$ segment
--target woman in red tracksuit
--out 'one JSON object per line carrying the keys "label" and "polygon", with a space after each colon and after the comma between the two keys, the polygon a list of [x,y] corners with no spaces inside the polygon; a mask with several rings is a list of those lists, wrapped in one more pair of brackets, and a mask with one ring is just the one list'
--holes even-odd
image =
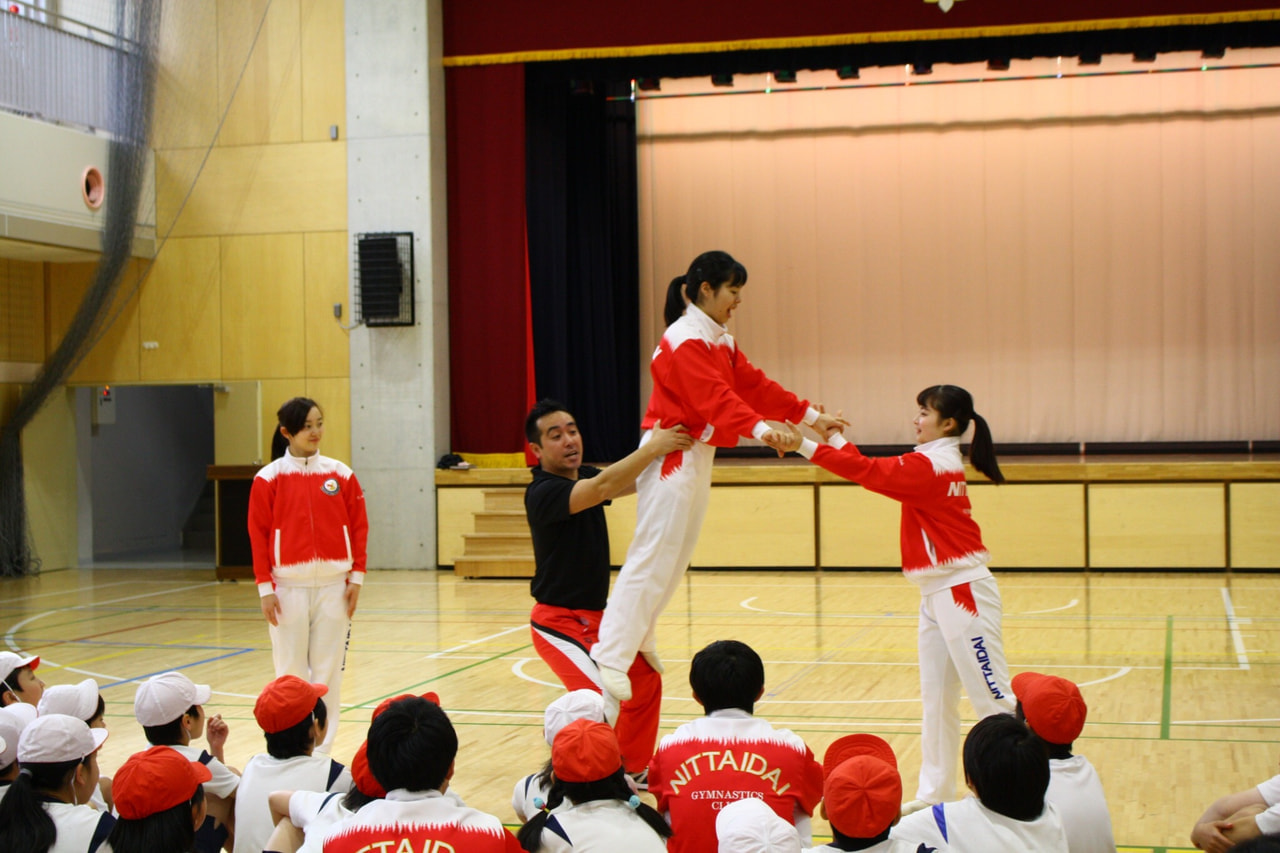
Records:
{"label": "woman in red tracksuit", "polygon": [[821,413],[773,381],[751,364],[725,328],[748,277],[745,268],[725,252],[711,251],[697,257],[681,280],[690,303],[684,314],[669,325],[650,363],[654,386],[642,424],[644,445],[656,423],[683,424],[696,439],[692,450],[673,453],[650,464],[635,481],[638,498],[635,535],[601,621],[598,643],[590,651],[598,665],[608,700],[625,700],[632,698],[627,672],[638,652],[660,673],[663,669],[656,653],[655,622],[677,587],[691,557],[707,507],[715,446],[733,447],[741,436],[758,438],[775,447],[786,435],[768,428],[765,419],[803,421],[821,431],[838,426],[837,418]]}
{"label": "woman in red tracksuit", "polygon": [[987,422],[974,411],[971,395],[957,386],[941,385],[924,389],[917,397],[916,448],[900,457],[868,458],[834,430],[827,430],[829,444],[821,446],[792,429],[782,450],[797,450],[825,469],[902,503],[901,545],[903,572],[922,592],[918,640],[922,701],[922,763],[916,800],[903,806],[904,813],[954,799],[960,737],[959,696],[962,685],[980,719],[995,713],[1012,713],[1015,706],[1002,644],[1000,596],[978,525],[972,518],[959,442],[972,420],[975,430],[969,458],[974,467],[995,483],[1003,483]]}
{"label": "woman in red tracksuit", "polygon": [[276,678],[289,673],[330,688],[324,698],[331,723],[319,751],[328,753],[337,729],[340,690],[350,625],[365,575],[368,526],[363,493],[353,472],[342,462],[319,455],[318,446],[323,434],[323,413],[312,399],[301,397],[288,400],[278,411],[279,426],[273,441],[273,461],[258,472],[251,488],[248,521],[254,568],[262,610],[269,624]]}

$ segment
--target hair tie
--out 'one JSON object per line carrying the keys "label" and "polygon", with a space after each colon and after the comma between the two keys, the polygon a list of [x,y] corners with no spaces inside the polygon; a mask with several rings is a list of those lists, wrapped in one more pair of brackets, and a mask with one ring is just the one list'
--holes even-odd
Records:
{"label": "hair tie", "polygon": [[641,803],[641,801],[638,795],[632,794],[627,801],[627,805],[633,810],[637,809]]}
{"label": "hair tie", "polygon": [[25,776],[29,778],[33,778],[33,773],[29,768],[25,767],[20,767],[19,772],[19,776]]}
{"label": "hair tie", "polygon": [[532,801],[534,806],[537,810],[544,811],[546,808],[546,803],[544,799],[540,797],[534,797]]}

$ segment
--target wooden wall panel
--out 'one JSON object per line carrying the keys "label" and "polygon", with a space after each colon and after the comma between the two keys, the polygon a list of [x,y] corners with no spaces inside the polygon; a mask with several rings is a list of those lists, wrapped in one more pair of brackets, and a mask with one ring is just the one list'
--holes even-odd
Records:
{"label": "wooden wall panel", "polygon": [[44,269],[42,263],[0,258],[0,348],[0,361],[27,362],[42,362],[45,357],[45,302]]}
{"label": "wooden wall panel", "polygon": [[78,563],[76,434],[73,390],[65,388],[53,393],[22,434],[22,449],[24,460],[24,485],[32,545],[45,570],[75,567]]}
{"label": "wooden wall panel", "polygon": [[611,565],[621,566],[625,561],[626,552],[634,536],[637,499],[633,494],[613,501],[606,509],[606,516],[610,537],[610,559]]}
{"label": "wooden wall panel", "polygon": [[1084,486],[1080,484],[997,486],[971,483],[968,489],[974,516],[982,531],[983,540],[992,556],[992,568],[1083,568],[1085,564]]}
{"label": "wooden wall panel", "polygon": [[277,411],[284,402],[296,396],[306,396],[306,380],[302,377],[295,378],[260,380],[261,421],[263,432],[262,458],[264,462],[271,460],[271,444],[278,425]]}
{"label": "wooden wall panel", "polygon": [[[140,337],[138,312],[139,300],[131,292],[141,269],[139,262],[131,262],[126,268],[113,305],[109,310],[109,314],[118,314],[114,323],[108,328],[67,381],[72,384],[121,384],[140,381]],[[50,353],[59,345],[76,312],[93,276],[96,265],[91,263],[57,264],[47,264],[48,346]]]}
{"label": "wooden wall panel", "polygon": [[324,455],[340,460],[351,465],[351,435],[350,386],[348,378],[308,378],[305,382],[305,395],[316,401],[321,407],[324,413],[325,430],[321,447]]}
{"label": "wooden wall panel", "polygon": [[453,565],[456,557],[464,553],[465,543],[462,535],[474,532],[474,514],[484,508],[483,490],[478,488],[437,489],[437,565]]}
{"label": "wooden wall panel", "polygon": [[278,235],[226,237],[221,240],[222,289],[221,293],[222,339],[222,370],[224,379],[305,377],[305,338],[303,314],[305,296],[303,238],[299,233]]}
{"label": "wooden wall panel", "polygon": [[215,465],[244,465],[264,462],[269,456],[269,446],[266,435],[267,430],[261,421],[260,383],[253,381],[220,383],[214,394],[214,417]]}
{"label": "wooden wall panel", "polygon": [[345,138],[345,63],[344,0],[302,0],[300,12],[301,28],[301,134],[303,141],[328,141],[330,125],[338,125],[340,138]]}
{"label": "wooden wall panel", "polygon": [[171,233],[178,217],[185,212],[190,193],[201,172],[206,152],[204,148],[185,148],[181,149],[157,149],[155,153],[156,211],[157,234],[163,236]]}
{"label": "wooden wall panel", "polygon": [[346,163],[345,142],[336,142],[220,147],[212,150],[182,216],[175,226],[172,236],[190,236],[321,231],[337,231],[346,229]]}
{"label": "wooden wall panel", "polygon": [[900,506],[897,502],[855,486],[821,486],[822,560],[823,567],[901,567],[900,537]]}
{"label": "wooden wall panel", "polygon": [[1162,485],[1128,484],[1102,485],[1089,485],[1090,566],[1103,568],[1225,568],[1225,486],[1221,484],[1178,484]]}
{"label": "wooden wall panel", "polygon": [[[348,377],[350,372],[349,349],[349,333],[341,326],[351,322],[348,294],[349,272],[346,231],[313,233],[305,235],[305,293],[306,372],[308,377]],[[342,305],[342,320],[333,318],[333,304]]]}
{"label": "wooden wall panel", "polygon": [[772,566],[791,567],[813,566],[815,558],[813,530],[813,503],[811,486],[784,487],[714,487],[711,491],[710,503],[699,541],[692,558],[692,564],[697,567]]}
{"label": "wooden wall panel", "polygon": [[1233,483],[1229,485],[1231,528],[1231,564],[1237,568],[1280,568],[1280,483]]}
{"label": "wooden wall panel", "polygon": [[[272,0],[263,20],[257,4],[233,0],[224,0],[219,4],[220,92],[223,103],[231,95],[230,105],[217,142],[219,146],[252,145],[301,141],[301,73],[299,0]],[[247,57],[243,55],[244,45],[253,45]]]}
{"label": "wooden wall panel", "polygon": [[217,78],[219,40],[207,36],[217,31],[217,0],[184,0],[180,3],[166,4],[161,19],[157,63],[163,71],[157,77],[153,125],[153,144],[156,149],[177,148],[204,148],[212,143],[221,113],[218,97]]}
{"label": "wooden wall panel", "polygon": [[220,246],[217,238],[184,238],[167,240],[157,257],[140,294],[140,341],[160,344],[158,349],[141,349],[140,375],[143,382],[211,382],[222,377],[221,343]]}

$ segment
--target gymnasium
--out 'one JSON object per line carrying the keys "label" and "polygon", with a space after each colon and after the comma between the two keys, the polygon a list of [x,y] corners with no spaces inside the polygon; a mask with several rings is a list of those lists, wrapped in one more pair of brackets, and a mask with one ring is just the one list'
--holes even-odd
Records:
{"label": "gymnasium", "polygon": [[[369,570],[349,636],[334,759],[349,762],[381,700],[434,690],[461,740],[452,790],[512,828],[511,784],[544,764],[543,709],[565,690],[529,641],[533,552],[522,499],[532,461],[522,423],[533,401],[551,396],[573,409],[590,463],[615,463],[637,447],[668,284],[703,250],[725,249],[750,271],[728,331],[771,378],[851,422],[844,435],[872,457],[909,452],[917,391],[940,382],[967,387],[990,426],[1007,482],[998,486],[969,471],[967,491],[1001,589],[1009,671],[1058,674],[1079,684],[1089,718],[1076,747],[1099,770],[1120,851],[1191,851],[1190,830],[1211,802],[1276,775],[1280,747],[1280,142],[1280,5],[1262,0],[929,0],[623,4],[452,0],[17,0],[0,11],[0,619],[5,651],[37,656],[47,685],[97,680],[111,733],[99,756],[105,776],[147,745],[131,709],[138,683],[175,668],[214,691],[207,710],[228,722],[227,763],[239,767],[263,749],[252,706],[274,671],[246,527],[251,482],[270,457],[281,402],[307,396],[324,408],[323,454],[351,465],[367,497]],[[689,660],[714,639],[741,639],[761,654],[768,681],[755,713],[800,735],[818,756],[840,735],[867,731],[890,741],[908,788],[921,764],[916,590],[902,576],[896,502],[748,437],[716,454],[709,507],[688,573],[658,622],[664,686],[660,734],[702,714],[688,687]],[[635,496],[608,505],[610,563],[623,565],[636,525]],[[814,842],[832,837],[815,816]]]}

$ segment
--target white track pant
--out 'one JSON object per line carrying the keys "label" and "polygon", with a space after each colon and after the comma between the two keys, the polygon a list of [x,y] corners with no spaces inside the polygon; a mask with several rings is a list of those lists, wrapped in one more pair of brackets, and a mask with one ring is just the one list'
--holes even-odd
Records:
{"label": "white track pant", "polygon": [[[697,441],[691,450],[684,452],[681,466],[662,479],[663,459],[654,460],[637,479],[637,525],[624,565],[612,589],[599,630],[599,640],[590,652],[597,663],[626,673],[638,652],[656,651],[656,622],[677,588],[691,559],[704,518],[709,499],[714,447]],[[641,439],[641,446],[650,439],[648,431]]]}
{"label": "white track pant", "polygon": [[340,693],[350,627],[344,594],[346,583],[345,578],[336,582],[317,587],[288,586],[278,583],[275,591],[281,610],[277,626],[269,626],[276,677],[290,674],[328,686],[328,693],[323,698],[327,711],[328,727],[324,743],[316,747],[318,752],[329,752],[338,727],[340,708]]}
{"label": "white track pant", "polygon": [[1000,594],[995,578],[989,577],[922,596],[918,634],[919,664],[923,710],[921,744],[922,762],[916,798],[933,804],[955,800],[961,724],[958,705],[962,685],[979,719],[998,713],[1013,713],[1015,705],[1002,643]]}

